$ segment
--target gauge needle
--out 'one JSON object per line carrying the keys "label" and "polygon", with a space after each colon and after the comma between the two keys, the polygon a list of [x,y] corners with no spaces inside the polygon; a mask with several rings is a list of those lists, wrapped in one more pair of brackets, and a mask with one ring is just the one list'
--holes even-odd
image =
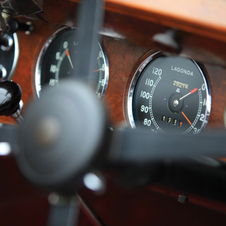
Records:
{"label": "gauge needle", "polygon": [[92,72],[97,72],[101,70],[99,69],[95,70]]}
{"label": "gauge needle", "polygon": [[195,93],[198,89],[196,88],[192,90],[188,93],[180,98],[179,100],[181,100],[190,95],[191,94]]}
{"label": "gauge needle", "polygon": [[183,111],[182,113],[181,111],[182,115],[183,115],[190,125],[192,125],[192,124]]}
{"label": "gauge needle", "polygon": [[69,53],[68,49],[65,50],[67,56],[72,68],[74,69],[74,67]]}

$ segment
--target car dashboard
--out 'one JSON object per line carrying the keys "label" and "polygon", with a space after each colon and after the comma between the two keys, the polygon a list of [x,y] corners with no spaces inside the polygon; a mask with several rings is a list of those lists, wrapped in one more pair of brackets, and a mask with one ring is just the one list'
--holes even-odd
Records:
{"label": "car dashboard", "polygon": [[[139,65],[149,56],[151,52],[159,50],[138,45],[130,41],[116,37],[111,37],[102,35],[102,45],[105,50],[109,65],[109,79],[104,100],[110,114],[110,126],[115,126],[124,123],[130,124],[129,123],[128,119],[127,106],[129,86],[134,75]],[[53,24],[48,24],[41,21],[33,20],[34,30],[30,35],[26,35],[25,32],[20,31],[17,33],[19,42],[19,57],[17,66],[12,79],[20,85],[22,89],[22,99],[24,103],[24,107],[26,110],[26,104],[33,99],[37,97],[35,86],[35,70],[37,63],[38,57],[43,46],[48,39],[57,30],[64,26]],[[205,130],[211,130],[224,129],[224,104],[225,100],[224,89],[224,78],[225,68],[218,65],[214,65],[209,63],[204,63],[208,78],[210,82],[212,102],[211,113]],[[4,123],[14,123],[13,120],[8,117],[2,117],[1,122]],[[25,23],[32,20],[23,18],[19,20]]]}
{"label": "car dashboard", "polygon": [[[180,4],[174,4],[170,1],[161,0],[151,6],[151,1],[143,1],[143,5],[137,1],[120,1],[106,0],[104,25],[100,33],[101,39],[100,43],[106,54],[109,76],[105,91],[101,98],[107,110],[109,117],[109,127],[113,129],[119,126],[131,126],[128,107],[129,96],[132,81],[139,67],[148,57],[157,52],[167,53],[166,57],[178,56],[193,60],[202,65],[209,86],[211,99],[211,110],[206,120],[206,124],[201,133],[213,132],[225,133],[224,121],[226,98],[226,79],[225,28],[225,23],[219,23],[226,7],[222,1],[206,1],[206,3],[199,1],[185,1]],[[179,190],[159,185],[131,188],[124,188],[112,182],[111,179],[107,178],[108,187],[105,194],[97,195],[85,189],[81,192],[93,208],[107,225],[165,225],[169,222],[176,224],[193,225],[221,225],[226,219],[226,209],[225,204],[218,201],[203,198],[194,194],[188,194],[189,202],[185,204],[178,203],[177,199],[183,192]],[[22,115],[26,113],[26,109],[33,100],[37,98],[36,75],[38,60],[43,47],[52,35],[58,30],[64,28],[75,28],[77,24],[76,20],[78,1],[74,0],[61,1],[57,0],[45,0],[40,2],[44,12],[24,17],[17,16],[18,23],[24,24],[30,21],[33,25],[33,30],[29,35],[19,29],[17,33],[19,48],[19,55],[17,65],[11,79],[20,85],[22,92],[22,100],[24,104]],[[22,225],[31,224],[44,225],[47,220],[48,204],[45,191],[36,192],[20,175],[13,159],[1,159],[3,169],[11,172],[12,179],[18,184],[18,188],[13,188],[13,183],[9,181],[2,172],[6,188],[3,193],[1,210],[6,212],[8,216],[0,216],[4,225]],[[170,28],[181,39],[177,43],[180,47],[180,51],[169,55],[165,48],[156,44],[153,39],[154,34],[165,34]],[[79,219],[79,226],[92,224],[82,210]],[[15,125],[14,119],[2,115],[0,122],[6,124]],[[34,211],[29,217],[19,208],[24,205],[25,210],[30,213]],[[179,81],[180,85],[187,86],[186,82]],[[6,198],[10,196],[10,190],[14,198]],[[6,206],[8,200],[12,201]],[[17,200],[16,205],[13,200]]]}

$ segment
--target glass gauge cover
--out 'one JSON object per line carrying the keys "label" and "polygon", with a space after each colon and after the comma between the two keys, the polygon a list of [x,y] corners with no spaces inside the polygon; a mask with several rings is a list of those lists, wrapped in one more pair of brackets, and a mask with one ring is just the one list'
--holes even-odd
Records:
{"label": "glass gauge cover", "polygon": [[191,133],[195,134],[200,133],[207,124],[211,108],[211,100],[210,89],[206,75],[205,69],[200,65],[194,61],[189,59],[179,57],[165,56],[159,52],[154,53],[144,60],[135,73],[130,85],[128,97],[128,117],[132,127],[141,126],[148,128],[154,132],[178,133],[185,134]]}
{"label": "glass gauge cover", "polygon": [[[58,30],[47,40],[42,49],[39,55],[36,67],[35,74],[35,87],[37,96],[40,97],[42,88],[45,86],[54,86],[58,84],[61,79],[69,77],[74,75],[74,67],[77,56],[77,49],[78,43],[76,39],[77,30],[63,27]],[[109,72],[108,61],[104,50],[102,46],[97,42],[96,43],[97,47],[98,51],[97,51],[95,68],[93,68],[92,80],[92,84],[95,83],[95,87],[94,88],[96,93],[99,98],[103,97],[106,91],[109,76]]]}

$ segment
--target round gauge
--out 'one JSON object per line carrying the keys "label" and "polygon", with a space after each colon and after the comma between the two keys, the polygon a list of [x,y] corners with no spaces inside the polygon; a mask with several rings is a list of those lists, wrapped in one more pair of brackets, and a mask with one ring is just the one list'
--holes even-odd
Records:
{"label": "round gauge", "polygon": [[[63,27],[58,30],[47,40],[42,49],[39,55],[38,60],[36,65],[35,76],[35,87],[37,96],[40,97],[42,88],[45,86],[54,86],[59,83],[61,79],[69,77],[74,75],[74,67],[77,55],[77,49],[78,43],[76,39],[77,30]],[[102,46],[97,42],[96,43],[98,51],[97,52],[96,59],[95,68],[93,68],[92,80],[92,84],[95,83],[95,92],[99,98],[103,97],[106,91],[107,86],[108,82],[109,72],[108,61],[104,50]]]}
{"label": "round gauge", "polygon": [[191,133],[195,134],[200,133],[202,129],[207,125],[211,107],[211,99],[210,90],[204,68],[193,60],[184,58],[164,55],[159,52],[155,52],[143,61],[135,73],[130,85],[128,97],[128,117],[132,127],[141,126],[148,128],[154,132],[178,133],[185,134]]}

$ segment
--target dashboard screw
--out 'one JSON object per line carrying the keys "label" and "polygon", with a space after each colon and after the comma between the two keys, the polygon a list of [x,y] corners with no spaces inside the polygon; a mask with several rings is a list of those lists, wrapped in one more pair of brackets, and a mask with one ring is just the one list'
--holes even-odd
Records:
{"label": "dashboard screw", "polygon": [[180,194],[178,198],[178,202],[185,204],[188,203],[188,196],[183,194]]}

